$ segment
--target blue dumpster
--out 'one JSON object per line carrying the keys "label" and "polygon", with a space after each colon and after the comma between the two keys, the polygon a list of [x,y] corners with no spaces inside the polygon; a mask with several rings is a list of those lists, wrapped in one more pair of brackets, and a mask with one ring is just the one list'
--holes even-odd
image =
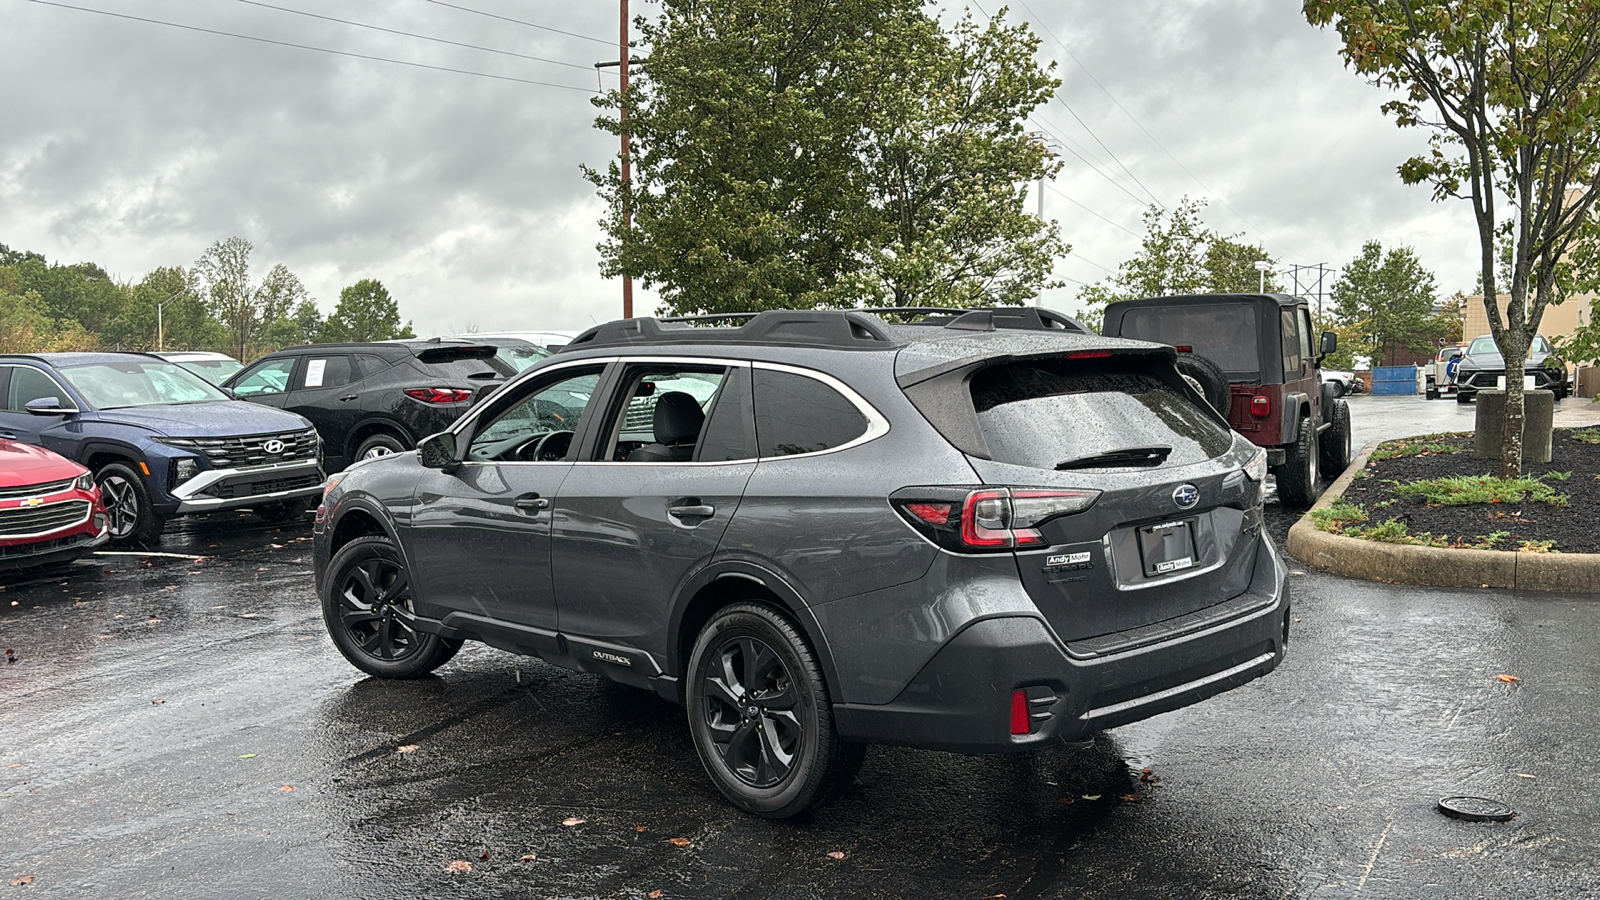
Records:
{"label": "blue dumpster", "polygon": [[1377,395],[1415,395],[1417,391],[1416,384],[1416,370],[1414,366],[1395,366],[1391,367],[1377,367],[1373,369],[1372,394]]}

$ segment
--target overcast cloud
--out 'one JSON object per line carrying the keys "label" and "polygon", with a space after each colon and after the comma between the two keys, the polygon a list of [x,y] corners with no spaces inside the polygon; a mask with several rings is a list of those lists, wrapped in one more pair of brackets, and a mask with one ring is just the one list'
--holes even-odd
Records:
{"label": "overcast cloud", "polygon": [[[620,314],[620,286],[597,275],[600,206],[578,166],[604,166],[616,143],[592,128],[592,90],[616,81],[588,67],[616,57],[617,7],[608,0],[450,0],[454,4],[592,37],[588,40],[481,16],[429,0],[270,0],[273,5],[571,63],[568,68],[321,21],[235,0],[62,0],[71,5],[349,52],[568,86],[575,90],[433,71],[235,39],[18,0],[0,2],[0,242],[63,262],[94,260],[128,281],[159,265],[190,265],[211,242],[236,234],[254,242],[259,273],[280,261],[301,277],[326,313],[343,286],[367,276],[383,280],[422,334],[463,330],[576,329]],[[1121,184],[1120,188],[1071,154],[1044,205],[1074,248],[1057,273],[1075,282],[1094,282],[1137,248],[1143,192],[1120,169],[1124,166],[1167,207],[1186,194],[1211,201],[1204,218],[1217,230],[1262,243],[1284,263],[1341,265],[1370,238],[1413,245],[1447,292],[1473,284],[1475,233],[1465,204],[1432,204],[1426,189],[1401,186],[1394,167],[1424,146],[1424,134],[1398,130],[1378,113],[1381,94],[1342,67],[1333,35],[1308,27],[1294,3],[1265,0],[1029,0],[1013,4],[1008,18],[1041,22],[1083,65],[1041,28],[1042,56],[1059,60],[1061,99],[1038,112],[1036,125],[1063,138]],[[1072,310],[1077,283],[1043,297],[1044,304]],[[654,15],[656,3],[633,0],[635,13]]]}

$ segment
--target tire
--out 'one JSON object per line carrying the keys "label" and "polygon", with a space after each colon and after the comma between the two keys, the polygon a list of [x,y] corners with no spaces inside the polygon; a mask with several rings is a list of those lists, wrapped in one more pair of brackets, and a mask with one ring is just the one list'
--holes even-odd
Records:
{"label": "tire", "polygon": [[328,568],[321,599],[323,619],[334,644],[353,666],[371,675],[384,678],[404,679],[424,677],[452,658],[464,642],[419,631],[410,622],[413,610],[409,578],[400,554],[386,537],[374,536],[354,539],[333,556]]}
{"label": "tire", "polygon": [[1458,390],[1455,399],[1458,404],[1465,404],[1470,403],[1474,394]]}
{"label": "tire", "polygon": [[157,544],[164,528],[164,517],[154,509],[145,477],[127,463],[111,463],[100,468],[94,477],[100,487],[108,518],[108,527],[113,545]]}
{"label": "tire", "polygon": [[358,446],[352,459],[357,461],[391,455],[407,451],[410,447],[399,437],[389,432],[379,432],[365,438]]}
{"label": "tire", "polygon": [[1207,358],[1190,353],[1179,353],[1176,363],[1179,372],[1199,384],[1203,395],[1207,402],[1225,418],[1229,415],[1231,403],[1231,389],[1226,374],[1214,363]]}
{"label": "tire", "polygon": [[1334,386],[1333,395],[1335,399],[1342,398],[1346,396],[1349,392],[1347,386],[1340,381],[1329,382]]}
{"label": "tire", "polygon": [[1298,508],[1308,507],[1315,502],[1321,491],[1317,434],[1309,416],[1302,416],[1299,423],[1297,440],[1286,449],[1286,461],[1277,468],[1276,475],[1279,501],[1286,506]]}
{"label": "tire", "polygon": [[304,514],[309,507],[306,499],[294,499],[268,503],[252,508],[256,515],[268,522],[275,524],[289,522]]}
{"label": "tire", "polygon": [[749,602],[732,605],[716,613],[700,632],[690,658],[685,704],[690,731],[703,765],[714,786],[736,807],[771,820],[797,816],[846,788],[860,764],[864,747],[841,740],[834,727],[831,704],[819,664],[799,631],[773,608]]}
{"label": "tire", "polygon": [[1347,468],[1352,457],[1353,445],[1351,418],[1347,402],[1342,399],[1334,401],[1329,420],[1332,426],[1320,436],[1319,444],[1321,477],[1328,480],[1334,479]]}

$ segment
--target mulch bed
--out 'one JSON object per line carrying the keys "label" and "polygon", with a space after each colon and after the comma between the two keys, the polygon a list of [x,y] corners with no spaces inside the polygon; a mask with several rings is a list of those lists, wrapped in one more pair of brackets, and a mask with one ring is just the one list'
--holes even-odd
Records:
{"label": "mulch bed", "polygon": [[[1498,475],[1500,461],[1473,459],[1471,433],[1440,437],[1426,442],[1461,447],[1462,453],[1413,456],[1371,462],[1345,493],[1343,498],[1368,510],[1371,522],[1395,519],[1406,524],[1411,535],[1426,532],[1455,544],[1468,544],[1497,531],[1511,534],[1494,548],[1515,551],[1523,541],[1553,541],[1552,549],[1566,553],[1600,553],[1600,444],[1581,443],[1570,436],[1573,429],[1555,430],[1551,463],[1524,464],[1524,475],[1571,472],[1566,481],[1552,480],[1548,484],[1570,499],[1566,507],[1537,502],[1487,504],[1463,506],[1430,505],[1419,499],[1398,496],[1391,481],[1405,482],[1460,475]],[[1389,442],[1382,446],[1419,441],[1409,438],[1402,442]],[[1373,508],[1384,501],[1395,501],[1384,508]]]}

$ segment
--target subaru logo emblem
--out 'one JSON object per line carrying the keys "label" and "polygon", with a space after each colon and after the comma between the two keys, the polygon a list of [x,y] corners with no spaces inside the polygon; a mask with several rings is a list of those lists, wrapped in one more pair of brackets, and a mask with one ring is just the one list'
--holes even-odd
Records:
{"label": "subaru logo emblem", "polygon": [[1172,496],[1174,502],[1181,509],[1191,509],[1199,502],[1199,492],[1196,486],[1189,484],[1184,484],[1175,489]]}
{"label": "subaru logo emblem", "polygon": [[265,453],[274,455],[282,453],[285,447],[284,443],[280,440],[276,439],[269,439],[263,443],[262,448]]}

